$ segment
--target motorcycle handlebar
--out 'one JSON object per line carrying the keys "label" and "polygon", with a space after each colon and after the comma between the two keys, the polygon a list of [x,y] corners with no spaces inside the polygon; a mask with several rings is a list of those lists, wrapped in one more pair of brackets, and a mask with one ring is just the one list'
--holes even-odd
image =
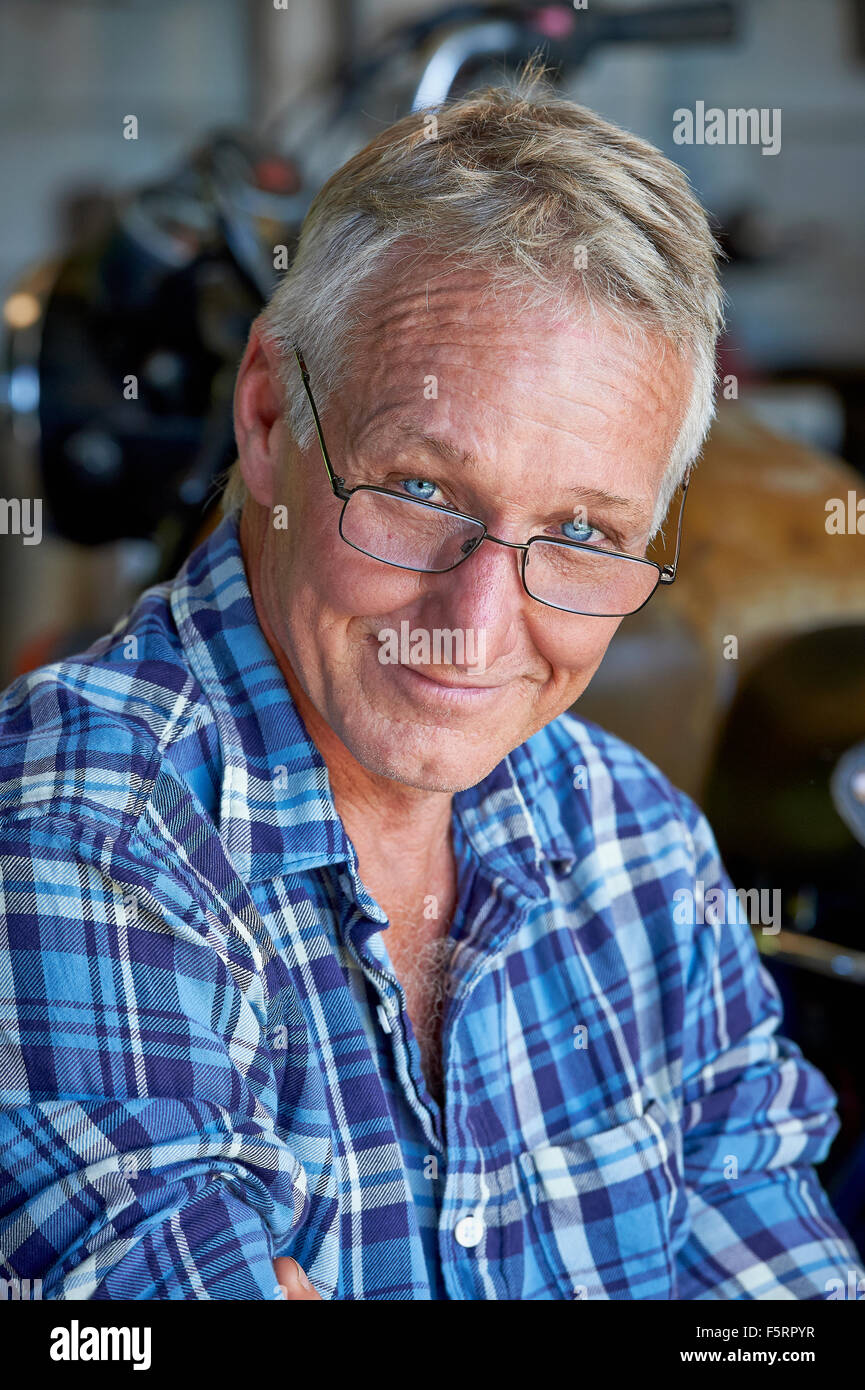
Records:
{"label": "motorcycle handlebar", "polygon": [[605,43],[692,43],[722,41],[736,37],[738,10],[732,0],[715,0],[708,4],[678,3],[640,11],[575,10],[564,5],[549,6],[490,19],[465,22],[447,32],[430,54],[411,106],[414,112],[445,101],[461,69],[469,62],[495,57],[512,59],[526,56],[538,46],[539,40],[549,45],[550,57],[556,63],[580,64],[589,49]]}

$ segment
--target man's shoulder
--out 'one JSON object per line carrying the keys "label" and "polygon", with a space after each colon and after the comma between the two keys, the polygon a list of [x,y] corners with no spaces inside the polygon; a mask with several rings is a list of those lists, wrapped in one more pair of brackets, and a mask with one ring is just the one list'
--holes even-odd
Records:
{"label": "man's shoulder", "polygon": [[73,836],[75,826],[93,833],[108,831],[113,839],[133,831],[166,764],[166,751],[175,741],[201,729],[213,717],[187,662],[171,618],[167,585],[147,592],[116,628],[85,651],[22,675],[0,694],[0,829],[28,822],[57,823]]}
{"label": "man's shoulder", "polygon": [[549,723],[522,746],[534,774],[534,800],[542,815],[545,803],[553,817],[560,822],[578,850],[608,839],[633,839],[658,833],[681,838],[692,849],[692,836],[701,828],[702,814],[690,797],[675,786],[644,753],[595,723],[567,711]]}
{"label": "man's shoulder", "polygon": [[[526,744],[538,766],[561,789],[590,790],[592,774],[609,787],[619,788],[637,803],[657,804],[659,799],[667,809],[679,816],[693,806],[689,797],[671,783],[661,769],[636,747],[591,721],[567,711],[541,729]],[[561,774],[564,763],[569,760],[571,776],[569,784],[562,782]]]}

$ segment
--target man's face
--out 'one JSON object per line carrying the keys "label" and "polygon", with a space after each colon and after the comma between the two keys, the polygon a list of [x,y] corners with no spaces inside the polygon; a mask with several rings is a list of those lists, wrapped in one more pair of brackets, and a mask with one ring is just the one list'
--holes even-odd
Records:
{"label": "man's face", "polygon": [[[633,343],[609,321],[551,327],[543,313],[524,313],[512,324],[492,298],[482,302],[485,281],[472,271],[433,277],[400,278],[368,306],[366,346],[354,355],[346,383],[321,415],[333,467],[349,488],[365,482],[452,507],[484,520],[491,535],[517,543],[536,535],[585,540],[637,555],[644,554],[657,497],[691,390],[691,369],[659,343]],[[426,790],[453,791],[474,785],[518,745],[573,704],[595,673],[620,619],[573,615],[543,605],[526,594],[520,579],[520,552],[488,542],[455,569],[438,575],[403,571],[357,552],[338,535],[341,502],[333,496],[316,441],[301,454],[276,416],[255,470],[247,465],[243,428],[237,432],[247,482],[261,504],[287,508],[287,530],[261,520],[256,603],[306,697],[359,763],[371,772]],[[383,631],[399,632],[429,634],[429,664],[416,664],[404,647],[395,662],[381,660]],[[435,660],[435,630],[465,633],[467,658],[460,667]],[[248,353],[242,369],[268,373],[277,392],[274,367]]]}

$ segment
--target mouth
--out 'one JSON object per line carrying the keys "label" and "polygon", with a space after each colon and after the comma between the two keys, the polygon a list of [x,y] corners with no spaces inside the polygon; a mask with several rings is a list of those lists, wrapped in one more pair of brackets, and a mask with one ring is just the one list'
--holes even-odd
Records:
{"label": "mouth", "polygon": [[505,687],[503,684],[457,681],[436,677],[423,673],[415,667],[399,663],[390,668],[393,676],[406,690],[415,695],[444,704],[473,706],[492,702]]}

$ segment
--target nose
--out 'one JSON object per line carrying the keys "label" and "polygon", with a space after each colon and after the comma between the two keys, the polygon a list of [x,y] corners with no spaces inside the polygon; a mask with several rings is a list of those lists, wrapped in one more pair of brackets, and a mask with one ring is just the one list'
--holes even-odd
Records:
{"label": "nose", "polygon": [[[505,638],[525,597],[521,579],[520,562],[521,546],[488,536],[468,538],[460,547],[465,559],[450,571],[441,574],[428,592],[428,600],[437,608],[444,626],[452,626],[485,631],[488,648],[497,637],[505,648],[508,644]],[[488,547],[483,541],[493,541]]]}

